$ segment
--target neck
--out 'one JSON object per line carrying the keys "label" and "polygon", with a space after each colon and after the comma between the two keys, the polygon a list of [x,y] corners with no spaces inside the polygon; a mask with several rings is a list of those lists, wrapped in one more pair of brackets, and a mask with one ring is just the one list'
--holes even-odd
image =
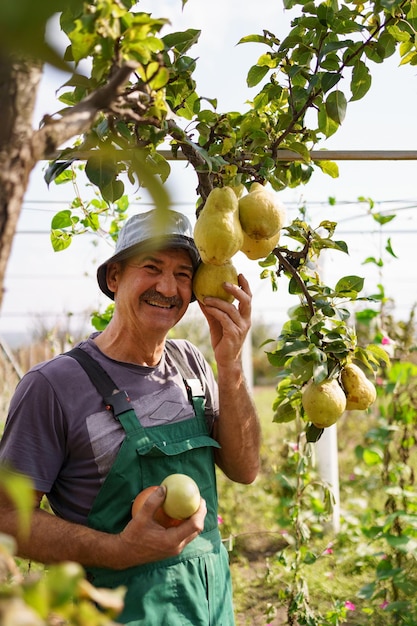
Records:
{"label": "neck", "polygon": [[158,364],[162,356],[165,344],[165,336],[157,339],[153,337],[143,337],[136,335],[133,337],[124,329],[118,330],[112,326],[112,321],[107,328],[94,339],[95,343],[106,356],[118,361],[153,367]]}

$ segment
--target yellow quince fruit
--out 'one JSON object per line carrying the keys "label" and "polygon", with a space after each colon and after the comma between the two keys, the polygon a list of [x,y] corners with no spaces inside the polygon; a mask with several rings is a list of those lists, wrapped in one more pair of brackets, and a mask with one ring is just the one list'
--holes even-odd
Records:
{"label": "yellow quince fruit", "polygon": [[239,219],[243,230],[252,240],[269,239],[278,233],[284,225],[285,215],[285,208],[277,198],[276,194],[267,190],[259,183],[253,183],[250,188],[250,192],[239,199]]}
{"label": "yellow quince fruit", "polygon": [[347,401],[346,410],[366,410],[376,399],[376,389],[373,383],[369,380],[361,369],[356,365],[352,363],[348,363],[343,368],[341,372],[341,381],[346,395]]}
{"label": "yellow quince fruit", "polygon": [[201,263],[195,273],[193,280],[193,291],[195,296],[200,302],[204,303],[204,298],[209,296],[216,297],[231,303],[235,298],[225,290],[222,285],[226,282],[238,285],[238,275],[236,269],[231,261],[221,265],[217,265]]}
{"label": "yellow quince fruit", "polygon": [[239,218],[238,198],[231,187],[213,188],[208,196],[205,204],[199,215],[194,228],[194,241],[203,262],[207,264],[222,265],[228,261],[239,251],[243,241],[243,233]]}
{"label": "yellow quince fruit", "polygon": [[336,422],[346,409],[346,395],[336,379],[327,380],[317,385],[312,378],[304,387],[302,391],[302,404],[306,414],[310,421],[318,428],[325,428],[330,426]]}
{"label": "yellow quince fruit", "polygon": [[252,260],[263,259],[268,256],[277,245],[280,237],[280,230],[274,236],[268,239],[253,239],[244,232],[243,235],[243,242],[241,250],[248,258]]}

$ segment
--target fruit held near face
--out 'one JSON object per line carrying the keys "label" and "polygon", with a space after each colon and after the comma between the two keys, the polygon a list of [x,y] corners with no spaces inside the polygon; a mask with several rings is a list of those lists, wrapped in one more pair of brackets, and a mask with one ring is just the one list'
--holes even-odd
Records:
{"label": "fruit held near face", "polygon": [[225,291],[222,283],[227,282],[238,285],[238,277],[237,272],[233,264],[229,262],[219,266],[210,264],[201,263],[196,271],[193,280],[193,292],[195,296],[200,302],[204,302],[204,298],[209,296],[219,298],[228,302],[233,302],[233,296]]}
{"label": "fruit held near face", "polygon": [[194,242],[199,251],[202,261],[207,264],[222,265],[231,259],[240,249],[243,239],[243,233],[239,218],[238,198],[231,187],[213,188],[208,197],[194,227]]}
{"label": "fruit held near face", "polygon": [[278,233],[284,225],[285,215],[285,211],[283,206],[278,200],[275,194],[267,190],[259,183],[253,183],[248,194],[239,199],[239,219],[243,230],[252,240],[269,239]]}
{"label": "fruit held near face", "polygon": [[180,520],[184,520],[194,514],[199,508],[201,498],[199,488],[195,481],[190,477],[184,474],[176,473],[168,476],[162,481],[161,485],[166,487],[166,497],[163,506],[165,513],[172,518]]}
{"label": "fruit held near face", "polygon": [[304,388],[302,392],[302,404],[308,418],[317,428],[325,428],[334,424],[343,413],[346,408],[346,397],[344,391],[335,379],[327,380],[317,385],[312,378]]}
{"label": "fruit held near face", "polygon": [[[145,502],[150,496],[154,491],[158,489],[158,485],[154,485],[146,488],[137,495],[133,502],[131,512],[132,518],[136,516],[142,508]],[[175,519],[167,515],[162,506],[154,513],[153,519],[162,526],[166,528],[177,526],[181,524],[183,520],[179,519]]]}
{"label": "fruit held near face", "polygon": [[352,363],[348,363],[342,370],[341,375],[341,380],[347,399],[346,410],[366,410],[376,399],[376,390],[373,384],[359,367]]}

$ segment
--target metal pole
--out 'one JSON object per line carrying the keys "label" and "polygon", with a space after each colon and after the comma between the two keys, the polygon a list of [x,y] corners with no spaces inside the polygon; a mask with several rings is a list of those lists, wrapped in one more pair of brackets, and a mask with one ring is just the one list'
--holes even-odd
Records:
{"label": "metal pole", "polygon": [[337,433],[337,425],[335,424],[323,430],[325,431],[316,443],[317,460],[320,476],[323,482],[327,483],[331,491],[334,500],[333,504],[332,519],[333,529],[336,534],[340,529],[340,498],[339,477],[338,456]]}

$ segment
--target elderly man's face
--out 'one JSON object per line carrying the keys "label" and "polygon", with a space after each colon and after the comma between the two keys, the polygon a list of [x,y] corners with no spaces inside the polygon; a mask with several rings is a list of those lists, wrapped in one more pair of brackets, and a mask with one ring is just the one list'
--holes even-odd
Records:
{"label": "elderly man's face", "polygon": [[181,248],[170,249],[141,254],[121,262],[109,264],[107,275],[108,286],[114,292],[116,305],[118,313],[122,314],[127,323],[136,321],[148,325],[152,328],[166,331],[173,327],[182,317],[186,311],[192,296],[192,290],[193,268],[190,256],[186,250]]}

